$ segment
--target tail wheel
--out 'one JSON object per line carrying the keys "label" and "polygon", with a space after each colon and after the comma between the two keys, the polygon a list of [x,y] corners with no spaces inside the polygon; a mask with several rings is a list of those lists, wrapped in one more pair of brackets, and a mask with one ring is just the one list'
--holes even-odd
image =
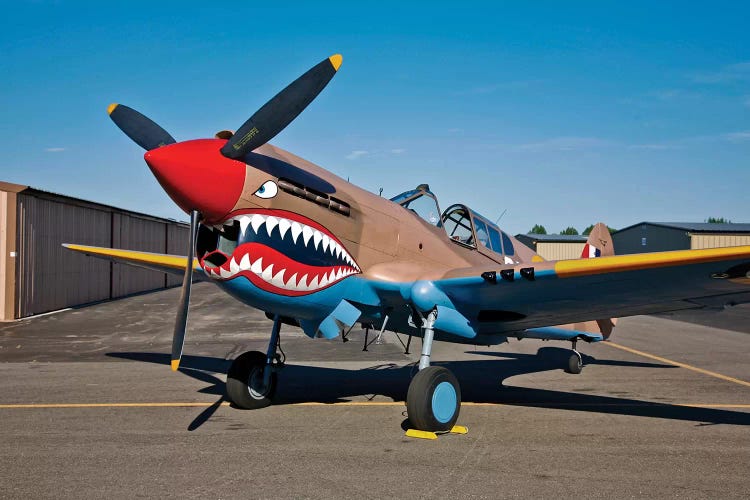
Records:
{"label": "tail wheel", "polygon": [[582,362],[582,358],[580,354],[575,350],[571,355],[568,360],[568,365],[566,369],[567,372],[573,374],[580,374],[583,366]]}
{"label": "tail wheel", "polygon": [[227,375],[226,390],[228,398],[238,407],[242,409],[256,409],[266,407],[271,404],[277,385],[277,373],[272,372],[267,387],[264,383],[264,371],[270,369],[266,362],[266,355],[258,351],[250,351],[239,356],[233,361]]}
{"label": "tail wheel", "polygon": [[436,432],[450,430],[457,420],[460,411],[461,397],[460,387],[456,378],[448,369],[437,366],[430,366],[418,372],[412,380],[407,393],[407,410],[409,419],[413,428],[420,430]]}

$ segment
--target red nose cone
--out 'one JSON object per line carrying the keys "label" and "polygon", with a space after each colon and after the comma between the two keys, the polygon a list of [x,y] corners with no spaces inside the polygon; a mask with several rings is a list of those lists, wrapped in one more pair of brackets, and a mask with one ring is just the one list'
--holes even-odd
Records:
{"label": "red nose cone", "polygon": [[234,207],[242,192],[245,176],[245,166],[243,162],[224,157],[220,152],[220,148],[225,144],[227,140],[213,139],[202,139],[183,142],[161,147],[147,152],[144,157],[146,162],[163,188],[177,205],[189,214],[193,210],[198,210],[203,216],[204,221],[209,223],[221,221]]}

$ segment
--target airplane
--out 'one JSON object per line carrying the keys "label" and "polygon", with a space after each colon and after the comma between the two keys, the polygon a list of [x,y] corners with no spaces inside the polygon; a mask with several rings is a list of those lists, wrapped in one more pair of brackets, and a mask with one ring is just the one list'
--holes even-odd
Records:
{"label": "airplane", "polygon": [[601,342],[611,334],[616,317],[704,307],[716,307],[750,301],[750,246],[615,256],[607,226],[597,223],[587,242],[581,259],[547,261],[464,204],[453,205],[442,211],[427,183],[388,199],[358,187],[316,165],[268,143],[309,105],[339,70],[343,58],[337,54],[321,61],[266,103],[235,132],[221,131],[215,137],[179,142],[149,118],[124,105],[110,104],[108,115],[122,131],[145,150],[144,160],[168,195],[191,218],[187,257],[71,244],[65,247],[92,256],[184,275],[172,342],[171,367],[178,370],[183,349],[193,279],[210,281],[241,302],[265,312],[273,321],[266,352],[246,352],[234,359],[227,373],[226,394],[236,408],[257,410],[272,403],[283,362],[278,352],[281,323],[299,326],[310,338],[345,336],[355,324],[381,332],[390,331],[422,338],[418,370],[409,385],[405,404],[411,427],[429,433],[455,430],[461,404],[461,388],[449,368],[430,364],[434,341],[493,346],[513,338],[571,341],[572,352],[565,370],[580,374],[583,363],[575,342]]}

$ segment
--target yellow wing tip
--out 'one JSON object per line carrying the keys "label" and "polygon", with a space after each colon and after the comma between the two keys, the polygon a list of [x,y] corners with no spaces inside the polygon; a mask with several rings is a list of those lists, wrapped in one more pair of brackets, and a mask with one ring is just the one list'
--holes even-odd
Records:
{"label": "yellow wing tip", "polygon": [[180,361],[179,359],[175,360],[171,360],[171,367],[172,371],[177,371],[179,367]]}
{"label": "yellow wing tip", "polygon": [[335,54],[331,56],[330,55],[329,60],[336,71],[338,71],[338,70],[341,65],[343,61],[343,58],[341,54]]}
{"label": "yellow wing tip", "polygon": [[107,107],[107,111],[110,116],[112,113],[118,105],[117,103],[112,103]]}

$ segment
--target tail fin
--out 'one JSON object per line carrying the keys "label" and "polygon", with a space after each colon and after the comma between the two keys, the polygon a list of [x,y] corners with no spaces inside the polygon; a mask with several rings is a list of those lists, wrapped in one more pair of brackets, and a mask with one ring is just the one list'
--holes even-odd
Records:
{"label": "tail fin", "polygon": [[[615,254],[613,242],[608,227],[603,223],[599,222],[593,228],[583,249],[581,258],[593,258],[605,256],[611,256]],[[601,319],[583,324],[575,325],[586,331],[593,331],[601,333],[606,340],[611,334],[613,329],[617,322],[617,318],[611,318],[607,319]]]}
{"label": "tail fin", "polygon": [[593,258],[603,256],[610,256],[614,255],[614,247],[610,233],[606,225],[600,222],[595,225],[590,234],[582,252],[581,258]]}
{"label": "tail fin", "polygon": [[[609,339],[617,320],[616,318],[608,318],[570,324],[526,330],[524,336],[530,338],[565,340],[571,340],[579,338],[589,342]],[[607,226],[602,223],[597,223],[592,230],[582,252],[581,259],[615,255],[612,239]]]}

